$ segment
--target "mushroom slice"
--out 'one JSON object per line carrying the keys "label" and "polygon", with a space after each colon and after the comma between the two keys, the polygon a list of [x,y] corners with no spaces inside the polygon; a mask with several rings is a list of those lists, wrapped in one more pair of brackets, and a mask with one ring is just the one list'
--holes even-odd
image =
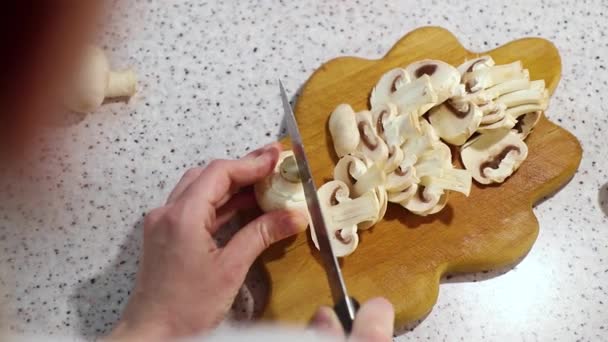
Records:
{"label": "mushroom slice", "polygon": [[375,129],[377,135],[386,141],[385,128],[388,122],[394,120],[398,114],[397,109],[395,105],[391,103],[384,103],[378,105],[371,110],[371,119]]}
{"label": "mushroom slice", "polygon": [[389,192],[387,193],[388,201],[392,203],[398,203],[400,204],[407,201],[408,200],[413,196],[416,194],[418,188],[418,184],[413,183],[415,184],[412,184],[407,188],[399,192]]}
{"label": "mushroom slice", "polygon": [[[424,216],[428,215],[432,212],[436,212],[442,208],[445,204],[440,202],[446,202],[447,198],[442,199],[444,193],[439,192],[428,188],[422,185],[418,185],[416,193],[407,200],[400,203],[404,208],[417,215]],[[440,208],[438,209],[438,205]]]}
{"label": "mushroom slice", "polygon": [[356,114],[357,128],[360,138],[360,142],[357,148],[357,150],[376,163],[383,167],[388,158],[388,148],[386,144],[377,134],[372,121],[371,113],[368,111],[363,111]]}
{"label": "mushroom slice", "polygon": [[517,118],[517,122],[513,128],[513,132],[515,132],[522,140],[526,139],[540,119],[541,115],[541,111],[536,111],[534,112],[530,112],[520,116]]}
{"label": "mushroom slice", "polygon": [[355,113],[350,105],[346,104],[339,104],[334,110],[330,116],[328,124],[333,143],[334,148],[338,157],[342,156],[355,151],[360,142],[360,137],[357,126],[357,121],[355,117]]}
{"label": "mushroom slice", "polygon": [[522,67],[521,61],[517,61],[512,63],[503,65],[498,65],[486,68],[482,68],[474,71],[465,73],[462,77],[462,81],[465,85],[466,93],[473,93],[493,86],[507,81],[511,79],[516,79],[525,78],[526,74]]}
{"label": "mushroom slice", "polygon": [[527,104],[534,104],[538,105],[547,104],[549,95],[547,89],[541,89],[531,88],[529,89],[520,90],[503,95],[499,97],[495,101],[503,104],[508,108],[522,105]]}
{"label": "mushroom slice", "polygon": [[448,100],[441,105],[431,109],[429,116],[429,120],[439,137],[451,144],[460,146],[476,131],[480,124],[483,116],[482,111],[474,104],[468,103],[464,109],[460,109],[455,107],[451,100]]}
{"label": "mushroom slice", "polygon": [[378,215],[375,220],[363,221],[358,224],[358,229],[365,230],[370,228],[383,218],[386,212],[388,203],[388,198],[386,189],[382,186],[379,186],[374,189],[374,193],[378,201],[380,207]]}
{"label": "mushroom slice", "polygon": [[482,110],[483,114],[480,125],[487,125],[495,123],[501,120],[505,117],[506,106],[501,103],[490,102],[485,105],[479,108]]}
{"label": "mushroom slice", "polygon": [[416,170],[413,166],[409,166],[403,167],[399,166],[399,167],[389,174],[387,175],[385,187],[388,192],[400,192],[406,189],[410,186],[418,181],[416,174]]}
{"label": "mushroom slice", "polygon": [[391,95],[404,85],[410,82],[410,80],[404,69],[400,68],[395,68],[383,74],[378,82],[371,92],[370,101],[371,108],[374,109],[378,106],[390,102]]}
{"label": "mushroom slice", "polygon": [[484,134],[492,131],[499,130],[510,129],[514,127],[517,122],[516,119],[506,114],[506,111],[504,117],[498,121],[490,124],[481,124],[478,129],[477,132]]}
{"label": "mushroom slice", "polygon": [[466,169],[470,171],[473,178],[478,182],[482,184],[501,183],[515,171],[527,157],[528,150],[527,146],[517,134],[509,130],[496,130],[481,135],[461,150],[461,159]]}
{"label": "mushroom slice", "polygon": [[404,113],[388,120],[383,121],[384,133],[384,139],[389,146],[399,146],[409,137],[415,135],[419,135],[421,132],[420,120],[417,111],[412,111],[407,113]]}
{"label": "mushroom slice", "polygon": [[453,168],[446,168],[448,169],[443,169],[440,176],[431,176],[423,177],[420,183],[428,188],[429,187],[445,190],[449,190],[459,192],[468,197],[469,196],[472,183],[471,171]]}
{"label": "mushroom slice", "polygon": [[474,71],[485,68],[491,67],[496,64],[490,56],[484,55],[486,56],[482,56],[464,62],[464,63],[457,67],[457,69],[462,76],[465,73]]}
{"label": "mushroom slice", "polygon": [[531,83],[527,74],[523,75],[528,77],[526,77],[509,80],[486,89],[482,92],[488,100],[493,100],[503,95],[508,94],[513,92],[530,88]]}
{"label": "mushroom slice", "polygon": [[[359,197],[352,199],[349,196],[349,191],[347,185],[340,181],[335,180],[324,184],[317,191],[333,251],[337,257],[342,257],[348,255],[354,251],[358,245],[357,224],[364,222],[377,220],[378,214],[380,210],[380,206],[375,192],[371,191]],[[311,229],[311,237],[318,250],[319,248],[318,242],[314,229]]]}
{"label": "mushroom slice", "polygon": [[414,112],[419,116],[423,115],[426,111],[438,102],[438,98],[432,86],[431,80],[429,76],[425,74],[409,83],[401,87],[391,95],[390,101],[396,105],[399,113],[403,114],[407,113]]}
{"label": "mushroom slice", "polygon": [[335,180],[343,181],[346,184],[353,196],[358,196],[375,188],[385,183],[386,177],[382,169],[375,164],[368,166],[360,159],[350,155],[347,155],[340,159],[336,165],[333,176]]}
{"label": "mushroom slice", "polygon": [[431,85],[437,96],[437,103],[443,102],[449,98],[464,93],[462,84],[460,84],[461,76],[458,70],[449,64],[439,60],[426,59],[426,60],[417,61],[407,66],[405,69],[411,79],[417,79],[427,74],[430,78]]}
{"label": "mushroom slice", "polygon": [[386,173],[390,173],[396,170],[404,159],[404,153],[402,149],[396,145],[391,145],[393,146],[389,146],[389,150],[388,159],[384,167],[384,172]]}
{"label": "mushroom slice", "polygon": [[259,207],[265,212],[286,208],[299,209],[307,213],[305,198],[294,156],[292,151],[283,151],[280,155],[277,163],[272,173],[259,182],[254,185],[254,193]]}

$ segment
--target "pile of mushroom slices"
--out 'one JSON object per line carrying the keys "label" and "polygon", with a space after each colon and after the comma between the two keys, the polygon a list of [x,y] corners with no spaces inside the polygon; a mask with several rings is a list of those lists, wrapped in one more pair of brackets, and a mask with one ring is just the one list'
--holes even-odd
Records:
{"label": "pile of mushroom slices", "polygon": [[[340,258],[350,254],[357,248],[359,240],[358,231],[368,229],[384,217],[388,202],[397,203],[414,214],[424,216],[439,212],[446,206],[449,193],[455,191],[468,197],[473,179],[482,184],[501,183],[516,170],[527,156],[527,147],[524,140],[530,133],[548,104],[548,94],[543,81],[530,81],[528,71],[518,62],[497,66],[490,57],[484,56],[466,62],[457,68],[439,60],[421,60],[403,68],[392,69],[383,75],[371,92],[370,101],[371,109],[355,112],[350,105],[342,104],[336,107],[329,119],[329,129],[338,160],[333,173],[334,180],[327,182],[318,189],[318,195],[334,253]],[[265,211],[287,208],[294,208],[307,213],[305,198],[292,151],[284,151],[272,175],[255,185],[255,193],[261,208]],[[452,163],[452,150],[448,144],[458,150],[465,169],[456,169]],[[312,226],[311,237],[316,247],[320,248]]]}

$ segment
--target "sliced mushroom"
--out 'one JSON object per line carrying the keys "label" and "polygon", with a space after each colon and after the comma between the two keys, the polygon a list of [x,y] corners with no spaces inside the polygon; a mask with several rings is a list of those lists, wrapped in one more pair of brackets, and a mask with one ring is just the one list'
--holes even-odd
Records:
{"label": "sliced mushroom", "polygon": [[[373,221],[377,219],[380,209],[379,203],[375,193],[371,191],[359,197],[352,199],[349,196],[349,191],[347,185],[340,181],[335,180],[326,183],[318,189],[318,196],[321,203],[321,207],[328,232],[332,249],[337,257],[342,257],[350,254],[356,249],[359,239],[357,233],[357,224],[362,222]],[[318,250],[319,248],[318,241],[314,229],[311,229],[311,237]]]}
{"label": "sliced mushroom", "polygon": [[489,67],[494,66],[495,64],[492,58],[486,55],[487,56],[482,56],[464,62],[464,63],[457,67],[457,69],[462,76],[465,72],[470,72]]}
{"label": "sliced mushroom", "polygon": [[357,126],[357,121],[353,110],[349,104],[340,104],[335,109],[330,116],[328,125],[334,148],[338,157],[340,157],[356,150],[360,142],[360,137]]}
{"label": "sliced mushroom", "polygon": [[398,114],[397,108],[393,103],[386,103],[380,104],[371,110],[371,119],[377,134],[381,138],[386,141],[385,132],[385,127],[388,122],[394,120]]}
{"label": "sliced mushroom", "polygon": [[506,106],[502,103],[496,103],[492,101],[479,108],[483,114],[480,125],[488,125],[497,122],[501,120],[505,117]]}
{"label": "sliced mushroom", "polygon": [[254,185],[254,193],[259,206],[264,212],[288,208],[301,210],[307,213],[307,208],[302,185],[299,176],[294,156],[292,151],[283,151],[280,155],[277,163],[274,169],[273,173]]}
{"label": "sliced mushroom", "polygon": [[424,114],[428,109],[438,103],[438,98],[432,86],[431,80],[428,75],[422,75],[422,76],[403,86],[396,90],[390,97],[390,102],[396,105],[399,113],[403,114],[407,113],[414,112],[420,116]]}
{"label": "sliced mushroom", "polygon": [[386,144],[377,134],[372,121],[371,113],[368,111],[364,111],[356,113],[357,131],[360,137],[360,142],[357,149],[367,157],[379,165],[383,167],[388,158],[388,147]]}
{"label": "sliced mushroom", "polygon": [[384,138],[389,146],[400,146],[408,137],[418,135],[421,133],[420,119],[416,110],[408,113],[404,113],[383,122],[384,130]]}
{"label": "sliced mushroom", "polygon": [[363,221],[358,224],[358,230],[365,230],[370,228],[383,218],[386,212],[388,203],[388,198],[386,189],[382,186],[378,186],[373,191],[378,201],[380,209],[377,218],[374,220]]}
{"label": "sliced mushroom", "polygon": [[515,132],[522,140],[526,139],[540,119],[541,115],[541,111],[536,111],[534,112],[530,112],[520,116],[517,118],[517,122],[513,128],[513,132]]}
{"label": "sliced mushroom", "polygon": [[496,130],[482,134],[469,144],[463,147],[461,151],[461,157],[464,167],[471,172],[473,178],[478,182],[482,184],[501,183],[515,171],[527,157],[528,149],[523,140],[515,133],[509,130]]}
{"label": "sliced mushroom", "polygon": [[476,104],[468,103],[464,109],[460,109],[455,107],[451,100],[448,100],[441,105],[431,109],[429,116],[429,121],[440,137],[447,142],[456,145],[462,145],[477,129],[482,121],[483,113]]}
{"label": "sliced mushroom", "polygon": [[526,74],[522,67],[521,61],[517,61],[512,63],[503,65],[496,65],[491,67],[478,69],[470,72],[466,72],[462,77],[462,81],[465,85],[465,90],[469,93],[473,93],[513,79],[518,79],[525,78]]}
{"label": "sliced mushroom", "polygon": [[416,215],[425,216],[429,215],[432,212],[437,212],[443,208],[447,200],[444,193],[439,193],[435,191],[431,191],[422,185],[418,185],[416,193],[408,199],[399,203],[405,208]]}
{"label": "sliced mushroom", "polygon": [[388,201],[392,203],[398,203],[400,204],[407,201],[408,200],[413,196],[416,194],[418,188],[418,184],[414,183],[405,189],[399,192],[389,192],[387,193]]}
{"label": "sliced mushroom", "polygon": [[[440,103],[454,96],[464,94],[464,87],[460,84],[461,76],[457,69],[451,65],[442,61],[426,59],[426,60],[417,61],[407,66],[405,69],[411,79],[418,79],[424,75],[428,75],[430,78],[431,85],[437,96],[437,103]],[[422,110],[426,112],[430,107]]]}
{"label": "sliced mushroom", "polygon": [[370,101],[371,108],[374,109],[378,106],[390,102],[391,95],[404,85],[410,82],[410,80],[404,69],[400,68],[395,68],[385,73],[378,82],[371,92]]}
{"label": "sliced mushroom", "polygon": [[386,180],[385,186],[387,191],[392,193],[399,192],[403,191],[413,184],[417,183],[418,179],[416,176],[416,169],[412,166],[403,167],[403,169],[400,165],[397,169],[387,175]]}

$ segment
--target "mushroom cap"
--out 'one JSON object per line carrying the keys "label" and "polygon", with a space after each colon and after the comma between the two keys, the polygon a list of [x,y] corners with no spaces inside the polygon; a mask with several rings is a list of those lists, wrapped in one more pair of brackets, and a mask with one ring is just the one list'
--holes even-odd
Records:
{"label": "mushroom cap", "polygon": [[436,103],[440,103],[455,95],[463,93],[461,83],[460,85],[461,75],[458,70],[448,63],[438,60],[426,59],[409,64],[405,69],[409,76],[413,80],[418,79],[424,75],[428,75],[430,78],[431,85],[437,96]]}
{"label": "mushroom cap", "polygon": [[429,116],[429,121],[439,136],[445,141],[454,145],[463,145],[469,137],[476,131],[480,124],[483,116],[482,111],[475,105],[470,102],[465,110],[460,110],[453,105],[449,99],[441,105],[431,109]]}
{"label": "mushroom cap", "polygon": [[[424,216],[438,211],[442,209],[445,203],[442,205],[441,201],[444,194],[443,192],[438,192],[433,189],[426,187],[422,185],[418,185],[416,193],[407,200],[400,203],[404,208],[417,215]],[[444,202],[448,199],[443,199]],[[440,208],[437,208],[439,204]]]}
{"label": "mushroom cap", "polygon": [[513,131],[524,141],[532,131],[540,119],[542,111],[535,111],[531,112],[525,114],[518,117],[516,125],[513,127]]}
{"label": "mushroom cap", "polygon": [[494,61],[489,55],[484,55],[464,62],[464,63],[457,67],[457,69],[462,76],[465,72],[470,72],[484,68],[490,67],[495,65]]}
{"label": "mushroom cap", "polygon": [[506,129],[501,129],[482,134],[462,148],[460,153],[463,164],[466,169],[470,171],[473,178],[478,182],[482,184],[501,183],[514,172],[518,169],[522,162],[526,159],[528,152],[527,146],[521,138],[513,131]]}
{"label": "mushroom cap", "polygon": [[350,105],[346,104],[339,104],[331,114],[329,120],[328,125],[335,151],[339,157],[355,151],[360,142],[360,137],[357,126],[357,121],[355,115],[355,113]]}
{"label": "mushroom cap", "polygon": [[357,181],[367,170],[368,166],[362,159],[357,157],[353,155],[347,155],[340,158],[334,169],[333,176],[334,179],[344,182],[352,193],[354,185]]}
{"label": "mushroom cap", "polygon": [[387,102],[378,105],[371,110],[371,121],[374,126],[377,135],[386,141],[385,132],[385,128],[388,122],[393,120],[397,117],[398,113],[397,108],[393,103]]}
{"label": "mushroom cap", "polygon": [[287,158],[293,156],[293,152],[289,150],[281,152],[281,153],[272,173],[260,181],[254,184],[254,193],[259,207],[265,212],[276,210],[289,208],[294,209],[298,209],[307,212],[307,208],[302,185],[300,182],[292,182],[282,176],[281,171],[281,165]]}
{"label": "mushroom cap", "polygon": [[418,184],[414,183],[407,188],[399,192],[389,192],[387,193],[388,201],[392,203],[396,203],[401,204],[407,202],[410,198],[416,194],[418,188]]}
{"label": "mushroom cap", "polygon": [[412,166],[402,167],[400,166],[394,171],[388,174],[386,180],[385,187],[388,192],[400,192],[406,189],[410,186],[418,181],[416,174],[416,169]]}
{"label": "mushroom cap", "polygon": [[77,71],[69,92],[66,97],[66,106],[72,110],[83,113],[89,112],[101,105],[104,99],[110,70],[108,59],[100,48],[91,45],[86,47],[79,69]]}
{"label": "mushroom cap", "polygon": [[[323,215],[333,251],[338,257],[345,256],[353,252],[358,244],[357,225],[363,222],[377,221],[380,207],[376,193],[374,191],[370,191],[359,197],[352,199],[349,196],[349,191],[346,184],[337,180],[326,183],[318,189],[318,195]],[[313,227],[311,230],[311,237],[317,248],[319,248],[317,237]]]}
{"label": "mushroom cap", "polygon": [[393,93],[404,85],[410,82],[410,80],[404,69],[400,68],[395,68],[383,74],[371,93],[370,98],[370,105],[372,109],[391,101],[390,98]]}
{"label": "mushroom cap", "polygon": [[372,122],[371,112],[367,111],[362,111],[357,113],[356,112],[357,131],[360,137],[360,142],[357,148],[357,150],[376,163],[383,166],[388,158],[388,148],[385,142],[377,135],[375,127]]}

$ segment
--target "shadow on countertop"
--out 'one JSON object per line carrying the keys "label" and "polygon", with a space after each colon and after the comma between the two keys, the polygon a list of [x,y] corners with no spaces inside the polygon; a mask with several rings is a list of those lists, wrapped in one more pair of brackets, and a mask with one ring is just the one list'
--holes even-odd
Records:
{"label": "shadow on countertop", "polygon": [[600,207],[604,214],[604,215],[608,216],[608,182],[601,187],[600,188],[598,192],[598,202]]}
{"label": "shadow on countertop", "polygon": [[77,320],[77,331],[83,336],[90,339],[98,338],[111,332],[114,325],[119,319],[134,286],[139,262],[139,257],[142,244],[143,217],[134,226],[121,243],[119,252],[113,262],[98,274],[91,278],[80,281],[78,287],[68,300],[68,304],[76,314]]}

